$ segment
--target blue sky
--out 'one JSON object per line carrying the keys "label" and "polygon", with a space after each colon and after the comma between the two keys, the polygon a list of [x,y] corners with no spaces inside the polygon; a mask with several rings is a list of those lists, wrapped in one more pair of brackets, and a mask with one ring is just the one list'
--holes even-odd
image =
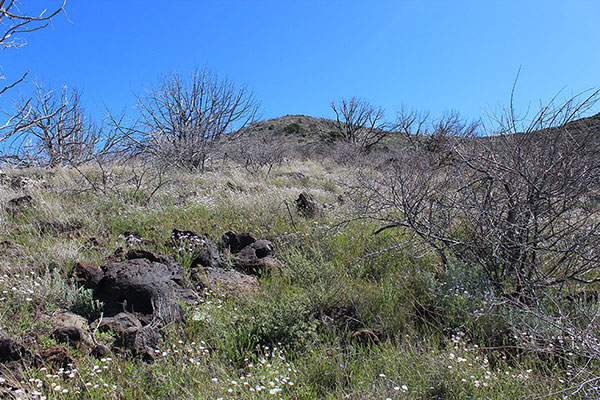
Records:
{"label": "blue sky", "polygon": [[[518,70],[522,68],[517,93],[518,107],[548,99],[564,86],[566,94],[600,86],[600,1],[510,0],[444,1],[394,0],[347,1],[225,0],[203,1],[107,0],[99,1],[69,0],[66,7],[68,19],[58,15],[51,28],[28,35],[28,46],[15,50],[2,50],[0,63],[7,78],[15,78],[26,69],[42,83],[74,85],[84,90],[83,98],[89,112],[100,116],[103,103],[115,111],[131,110],[135,102],[135,94],[158,82],[161,76],[173,70],[190,71],[195,66],[206,66],[218,74],[251,87],[260,101],[265,118],[296,114],[331,117],[329,102],[340,97],[359,96],[384,107],[391,118],[400,105],[431,111],[435,115],[447,110],[455,110],[470,118],[477,118],[481,113],[507,104],[511,87]],[[21,0],[23,10],[37,12],[61,0]],[[18,91],[13,91],[0,99],[4,103]],[[25,84],[19,90],[28,90]]]}

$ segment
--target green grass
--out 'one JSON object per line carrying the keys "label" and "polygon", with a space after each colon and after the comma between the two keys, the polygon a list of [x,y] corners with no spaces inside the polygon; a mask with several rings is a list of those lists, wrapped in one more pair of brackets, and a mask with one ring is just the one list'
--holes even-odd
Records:
{"label": "green grass", "polygon": [[[394,248],[404,233],[388,231],[373,236],[376,225],[361,220],[338,225],[353,216],[351,203],[337,204],[337,195],[347,189],[339,184],[351,172],[341,167],[310,162],[277,168],[268,178],[239,169],[198,175],[174,172],[167,177],[171,181],[146,201],[154,189],[150,183],[135,195],[125,184],[112,194],[86,190],[86,182],[73,171],[61,170],[32,192],[37,205],[16,216],[0,213],[2,226],[10,226],[0,238],[25,246],[18,257],[0,253],[0,313],[3,333],[43,349],[54,343],[47,317],[57,310],[71,310],[90,316],[100,311],[89,295],[69,282],[68,274],[76,261],[99,263],[124,244],[123,232],[130,231],[149,241],[147,247],[176,257],[186,267],[192,255],[179,254],[166,243],[173,228],[190,229],[216,240],[227,230],[251,231],[273,241],[283,272],[261,277],[261,293],[246,299],[228,298],[218,291],[205,291],[200,305],[186,307],[186,322],[162,329],[163,342],[153,365],[120,354],[101,360],[71,348],[79,364],[77,373],[49,371],[33,365],[25,369],[24,390],[40,392],[49,398],[66,399],[244,398],[251,399],[503,399],[536,397],[562,389],[567,370],[527,352],[511,354],[485,349],[506,326],[506,315],[499,310],[484,312],[492,294],[483,274],[457,262],[445,269],[436,256],[407,248]],[[316,219],[307,219],[294,212],[294,200],[302,190],[311,190],[318,199],[332,206]],[[78,220],[84,226],[74,235],[39,232],[40,221],[66,221]],[[369,329],[380,334],[375,342],[359,342],[351,338],[355,329]],[[227,180],[240,185],[246,190],[241,193],[226,189]],[[101,243],[97,248],[88,248],[83,244],[92,236]],[[14,195],[11,190],[0,187],[4,197]],[[307,178],[299,179],[290,171],[302,173]],[[127,171],[124,167],[119,178],[124,182]],[[111,338],[96,334],[101,342]],[[335,311],[346,315],[334,318]]]}

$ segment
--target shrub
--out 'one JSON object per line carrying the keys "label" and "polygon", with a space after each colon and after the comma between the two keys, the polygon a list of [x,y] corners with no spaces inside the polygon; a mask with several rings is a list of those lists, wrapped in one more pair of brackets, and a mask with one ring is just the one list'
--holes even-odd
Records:
{"label": "shrub", "polygon": [[286,134],[290,134],[290,135],[303,133],[304,130],[303,129],[301,125],[297,123],[293,123],[286,125],[283,129],[283,130]]}

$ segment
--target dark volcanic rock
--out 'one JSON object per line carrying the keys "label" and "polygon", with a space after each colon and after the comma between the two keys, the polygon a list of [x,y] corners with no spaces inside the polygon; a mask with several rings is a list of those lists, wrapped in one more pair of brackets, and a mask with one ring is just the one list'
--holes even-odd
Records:
{"label": "dark volcanic rock", "polygon": [[67,344],[76,347],[84,340],[84,333],[82,329],[73,325],[68,327],[62,327],[55,329],[52,335],[58,342]]}
{"label": "dark volcanic rock", "polygon": [[182,319],[183,315],[183,310],[177,302],[177,292],[173,289],[179,286],[184,275],[181,266],[174,262],[162,263],[146,258],[136,258],[118,262],[112,262],[102,267],[104,275],[96,287],[94,294],[96,298],[104,303],[104,311],[106,316],[113,316],[123,311],[127,311],[135,313],[158,318],[167,323]]}
{"label": "dark volcanic rock", "polygon": [[103,277],[104,273],[101,268],[94,264],[84,263],[76,263],[73,270],[72,275],[73,280],[80,286],[82,286],[88,289],[95,289],[98,284]]}
{"label": "dark volcanic rock", "polygon": [[83,347],[86,349],[93,349],[95,345],[92,338],[87,321],[84,317],[68,312],[60,312],[50,317],[55,328],[52,335],[58,342],[67,344],[76,347]]}
{"label": "dark volcanic rock", "polygon": [[0,338],[0,363],[3,363],[11,361],[19,361],[23,359],[29,358],[32,354],[25,347],[25,346],[11,339],[7,338]]}
{"label": "dark volcanic rock", "polygon": [[255,235],[249,232],[243,232],[229,231],[224,234],[221,239],[223,249],[228,249],[233,255],[238,253],[247,246],[252,244],[258,240]]}
{"label": "dark volcanic rock", "polygon": [[27,207],[33,204],[33,199],[30,195],[20,196],[22,197],[13,198],[7,202],[6,207],[7,212],[12,214],[16,214],[23,211]]}
{"label": "dark volcanic rock", "polygon": [[296,200],[296,206],[299,213],[307,218],[311,218],[315,217],[321,213],[323,208],[320,202],[311,194],[307,192],[302,192]]}
{"label": "dark volcanic rock", "polygon": [[54,345],[38,353],[43,362],[57,368],[69,369],[77,366],[77,362],[72,355],[68,348],[61,345]]}
{"label": "dark volcanic rock", "polygon": [[122,312],[112,317],[106,317],[94,323],[97,327],[98,331],[102,332],[111,331],[117,334],[121,334],[125,332],[128,328],[142,328],[142,324],[132,313]]}
{"label": "dark volcanic rock", "polygon": [[257,277],[234,270],[228,270],[221,268],[206,268],[204,269],[197,269],[192,271],[192,278],[198,282],[201,287],[206,287],[210,289],[221,289],[228,295],[235,297],[242,298],[257,292],[259,288]]}
{"label": "dark volcanic rock", "polygon": [[157,349],[160,342],[160,337],[156,331],[149,326],[145,326],[141,328],[133,327],[126,330],[116,344],[118,346],[130,351],[135,355],[142,356],[145,360],[150,361],[154,359],[155,349]]}
{"label": "dark volcanic rock", "polygon": [[260,275],[274,267],[278,267],[277,261],[272,257],[273,253],[272,242],[265,240],[259,240],[247,246],[239,252],[233,261],[234,266],[245,273],[256,275]]}

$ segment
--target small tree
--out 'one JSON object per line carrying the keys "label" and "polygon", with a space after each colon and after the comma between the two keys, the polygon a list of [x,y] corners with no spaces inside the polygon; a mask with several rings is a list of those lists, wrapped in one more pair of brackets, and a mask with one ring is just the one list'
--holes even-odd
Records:
{"label": "small tree", "polygon": [[238,87],[227,79],[221,78],[206,69],[196,69],[187,80],[178,73],[174,73],[166,77],[156,86],[147,91],[145,95],[137,97],[140,119],[131,126],[125,126],[122,121],[111,117],[115,127],[129,138],[134,148],[139,152],[151,155],[163,162],[193,170],[204,169],[205,163],[216,146],[220,144],[223,138],[236,131],[240,132],[255,120],[258,112],[258,105],[252,93],[244,86]]}
{"label": "small tree", "polygon": [[367,151],[377,144],[389,134],[386,123],[383,122],[384,114],[384,110],[380,107],[375,107],[366,101],[355,97],[348,99],[342,99],[338,103],[332,102],[331,107],[336,116],[335,125],[335,130],[328,132],[329,138],[335,141],[340,140],[354,144]]}

